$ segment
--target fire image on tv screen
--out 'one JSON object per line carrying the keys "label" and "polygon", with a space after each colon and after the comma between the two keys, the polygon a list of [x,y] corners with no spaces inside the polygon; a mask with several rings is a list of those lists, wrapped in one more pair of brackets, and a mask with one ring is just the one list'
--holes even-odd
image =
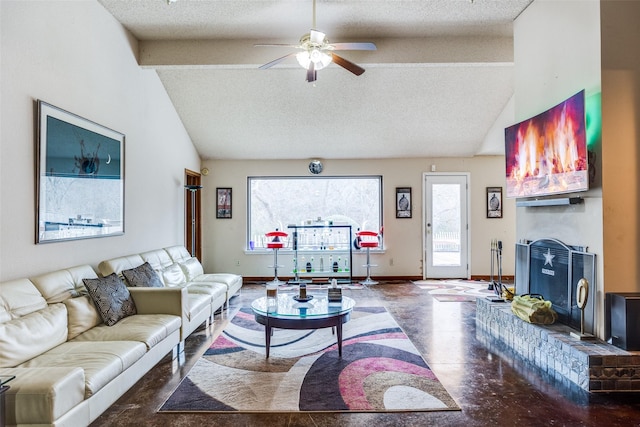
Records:
{"label": "fire image on tv screen", "polygon": [[585,102],[584,89],[561,103],[540,114],[505,129],[506,191],[506,196],[512,198],[523,198],[584,191],[588,190],[588,159],[585,123]]}

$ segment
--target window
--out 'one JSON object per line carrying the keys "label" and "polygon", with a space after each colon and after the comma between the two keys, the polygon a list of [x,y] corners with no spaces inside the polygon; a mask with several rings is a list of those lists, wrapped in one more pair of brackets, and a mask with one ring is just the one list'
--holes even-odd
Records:
{"label": "window", "polygon": [[[359,229],[364,230],[379,231],[382,224],[382,176],[355,176],[343,177],[248,177],[248,205],[247,240],[252,241],[255,249],[265,248],[265,233],[278,229],[289,233],[287,226],[293,224],[302,225],[310,221],[314,223],[319,219],[323,221],[331,221],[336,225],[351,225],[353,234]],[[247,241],[247,247],[251,246]]]}

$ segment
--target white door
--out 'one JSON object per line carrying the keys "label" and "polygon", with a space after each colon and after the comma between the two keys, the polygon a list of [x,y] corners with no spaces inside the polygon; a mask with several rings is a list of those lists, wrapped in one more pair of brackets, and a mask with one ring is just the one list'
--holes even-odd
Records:
{"label": "white door", "polygon": [[423,278],[469,278],[469,264],[468,189],[469,173],[424,173],[424,201],[423,270]]}

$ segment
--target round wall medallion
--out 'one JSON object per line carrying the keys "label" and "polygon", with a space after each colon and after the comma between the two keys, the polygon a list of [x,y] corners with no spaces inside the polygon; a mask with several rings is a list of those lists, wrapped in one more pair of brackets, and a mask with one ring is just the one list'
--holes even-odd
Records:
{"label": "round wall medallion", "polygon": [[205,167],[201,169],[201,174],[205,176],[207,176],[209,173],[209,169]]}
{"label": "round wall medallion", "polygon": [[321,173],[323,169],[323,165],[321,161],[319,160],[314,160],[310,162],[308,167],[310,172],[313,174],[319,174]]}

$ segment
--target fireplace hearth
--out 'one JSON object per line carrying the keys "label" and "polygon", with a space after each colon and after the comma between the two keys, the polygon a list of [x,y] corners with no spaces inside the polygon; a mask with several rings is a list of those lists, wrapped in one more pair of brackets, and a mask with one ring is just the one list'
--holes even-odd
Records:
{"label": "fireplace hearth", "polygon": [[517,294],[537,293],[553,303],[553,308],[558,314],[559,321],[552,325],[538,325],[527,323],[513,314],[508,303],[491,301],[478,297],[476,305],[476,332],[479,340],[490,349],[498,348],[507,350],[513,360],[520,359],[554,379],[589,392],[640,392],[640,353],[626,351],[601,340],[582,341],[572,336],[574,329],[580,330],[580,313],[576,301],[577,283],[584,277],[589,283],[589,296],[585,310],[585,332],[593,334],[596,289],[595,254],[590,253],[583,247],[567,245],[555,239],[541,239],[534,241],[518,243],[516,247],[515,285]]}
{"label": "fireplace hearth", "polygon": [[508,359],[525,361],[528,365],[562,384],[571,385],[579,390],[591,392],[640,392],[640,353],[626,351],[600,340],[580,341],[571,336],[572,327],[556,323],[552,325],[538,325],[527,323],[513,314],[508,303],[500,302],[491,302],[485,298],[478,298],[476,302],[476,337],[491,351],[498,349],[499,353]]}

